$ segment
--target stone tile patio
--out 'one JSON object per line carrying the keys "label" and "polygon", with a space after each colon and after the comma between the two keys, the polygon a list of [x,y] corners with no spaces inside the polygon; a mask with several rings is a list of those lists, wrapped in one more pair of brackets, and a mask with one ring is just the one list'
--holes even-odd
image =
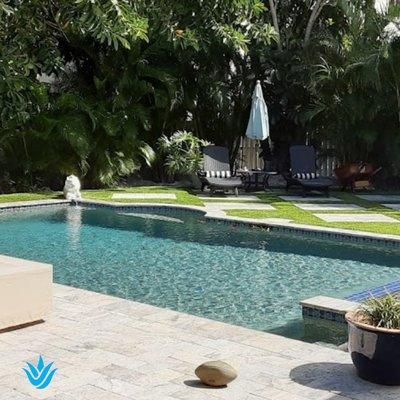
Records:
{"label": "stone tile patio", "polygon": [[380,214],[349,214],[351,213],[345,214],[331,214],[317,213],[313,215],[327,222],[346,222],[369,223],[373,222],[394,223],[400,223],[400,221],[394,218],[392,218],[386,215]]}
{"label": "stone tile patio", "polygon": [[293,205],[303,210],[312,211],[330,211],[351,210],[363,210],[364,208],[354,204],[328,203],[293,203]]}
{"label": "stone tile patio", "polygon": [[[1,361],[0,366],[0,400],[20,400],[41,399],[64,400],[211,400],[215,399],[238,400],[373,400],[392,400],[400,398],[400,388],[382,387],[362,381],[356,376],[348,354],[338,350],[297,341],[266,333],[251,330],[147,305],[59,285],[54,285],[54,312],[46,322],[26,328],[0,334]],[[239,378],[226,388],[214,389],[203,387],[195,380],[194,369],[198,364],[211,359],[223,359],[238,369]],[[43,355],[45,362],[53,361],[58,370],[50,386],[43,390],[34,389],[28,382],[22,370],[27,361],[36,363],[39,354]]]}

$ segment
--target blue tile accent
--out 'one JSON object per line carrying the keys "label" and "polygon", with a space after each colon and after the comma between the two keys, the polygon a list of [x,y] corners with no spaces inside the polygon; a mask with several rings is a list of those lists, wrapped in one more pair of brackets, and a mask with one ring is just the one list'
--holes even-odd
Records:
{"label": "blue tile accent", "polygon": [[398,280],[384,285],[362,291],[357,293],[351,294],[344,299],[357,302],[362,302],[372,297],[382,297],[388,294],[392,294],[400,292],[400,280]]}
{"label": "blue tile accent", "polygon": [[345,318],[343,314],[338,313],[331,311],[316,308],[308,307],[302,307],[302,315],[306,317],[309,317],[318,319],[322,319],[336,322],[341,323],[346,323]]}
{"label": "blue tile accent", "polygon": [[56,202],[40,204],[27,204],[15,206],[0,207],[0,213],[11,211],[19,211],[21,210],[34,208],[53,207],[66,206],[66,207],[70,206],[70,203],[59,201],[61,202]]}
{"label": "blue tile accent", "polygon": [[78,205],[83,207],[98,208],[107,208],[112,209],[118,211],[140,211],[144,209],[147,211],[177,211],[185,213],[197,214],[202,217],[205,213],[205,211],[197,210],[182,207],[172,207],[165,205],[160,204],[160,206],[156,206],[143,203],[139,205],[134,205],[134,206],[127,204],[126,205],[122,204],[105,204],[93,202],[93,203],[88,201],[82,202],[78,201]]}

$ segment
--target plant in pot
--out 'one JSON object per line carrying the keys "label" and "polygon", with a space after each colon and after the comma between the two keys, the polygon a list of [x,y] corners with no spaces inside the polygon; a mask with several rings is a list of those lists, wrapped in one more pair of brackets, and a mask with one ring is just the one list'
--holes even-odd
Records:
{"label": "plant in pot", "polygon": [[158,145],[159,149],[165,156],[165,167],[170,175],[188,179],[193,187],[197,187],[201,186],[200,182],[197,176],[197,172],[201,169],[202,159],[202,147],[209,145],[210,143],[195,136],[191,132],[183,131],[177,131],[169,137],[164,135],[159,138]]}
{"label": "plant in pot", "polygon": [[386,385],[400,385],[400,296],[388,295],[382,298],[372,298],[366,302],[358,309],[347,313],[346,317],[349,327],[349,341],[348,345],[352,360],[360,377],[366,380],[376,383]]}

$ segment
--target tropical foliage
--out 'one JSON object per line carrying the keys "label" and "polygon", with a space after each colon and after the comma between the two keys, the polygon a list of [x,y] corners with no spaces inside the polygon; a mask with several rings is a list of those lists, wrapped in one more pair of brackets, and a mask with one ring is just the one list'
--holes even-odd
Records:
{"label": "tropical foliage", "polygon": [[334,145],[337,154],[342,161],[365,160],[371,159],[385,167],[385,171],[390,171],[397,175],[400,171],[400,156],[399,152],[400,140],[400,43],[398,39],[400,33],[394,22],[400,13],[398,6],[391,9],[391,14],[383,15],[377,13],[372,8],[362,7],[363,2],[348,2],[340,1],[340,9],[346,18],[343,25],[346,29],[333,33],[326,33],[317,44],[319,53],[319,61],[312,69],[312,102],[309,112],[305,114],[310,120],[313,132],[321,137],[329,139]]}
{"label": "tropical foliage", "polygon": [[200,139],[189,132],[183,131],[177,131],[170,137],[163,135],[159,140],[159,149],[165,156],[165,165],[168,171],[171,175],[178,174],[189,174],[198,172],[201,168],[202,160],[202,155],[201,151],[203,147],[209,144],[207,141]]}
{"label": "tropical foliage", "polygon": [[275,153],[281,156],[289,144],[310,140],[319,147],[329,146],[339,161],[370,161],[383,165],[387,175],[400,175],[400,8],[395,1],[379,0],[379,7],[371,0],[194,0],[187,3],[162,0],[40,0],[22,1],[0,0],[0,191],[38,187],[60,188],[66,174],[73,172],[82,177],[86,187],[110,186],[129,175],[153,168],[152,177],[157,176],[160,163],[153,155],[162,136],[164,143],[177,130],[192,132],[197,138],[228,146],[234,157],[246,126],[252,90],[256,79],[261,79],[271,115],[270,122]]}

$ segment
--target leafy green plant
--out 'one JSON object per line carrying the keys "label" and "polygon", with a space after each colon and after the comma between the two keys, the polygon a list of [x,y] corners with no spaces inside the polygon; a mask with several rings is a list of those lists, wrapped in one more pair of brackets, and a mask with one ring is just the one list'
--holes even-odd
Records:
{"label": "leafy green plant", "polygon": [[396,297],[392,295],[388,295],[382,298],[372,298],[365,303],[362,307],[360,311],[360,315],[365,318],[368,323],[374,326],[379,327],[390,329],[400,329],[400,298]]}
{"label": "leafy green plant", "polygon": [[[14,188],[0,182],[0,189],[7,191],[41,183],[52,188],[61,188],[64,174],[75,173],[82,177],[86,187],[113,186],[122,178],[150,163],[154,157],[152,150],[162,133],[168,135],[184,127],[201,137],[212,136],[213,140],[230,145],[243,130],[243,117],[237,118],[241,107],[244,111],[248,104],[241,94],[249,92],[247,86],[237,90],[243,76],[248,75],[250,63],[243,58],[254,44],[272,41],[275,33],[264,17],[268,11],[261,0],[238,0],[232,1],[194,0],[189,3],[160,0],[104,0],[61,2],[46,0],[33,0],[29,2],[0,1],[0,166]],[[217,132],[223,132],[225,139],[213,138]],[[182,170],[184,166],[179,167],[171,162],[171,170]],[[236,74],[233,70],[243,71],[233,79]],[[203,67],[213,62],[209,70]]]}
{"label": "leafy green plant", "polygon": [[[400,168],[400,41],[397,33],[389,35],[388,27],[398,26],[400,7],[392,2],[387,14],[376,13],[373,1],[273,0],[193,0],[189,2],[160,0],[104,0],[61,2],[46,0],[16,1],[0,0],[0,166],[3,172],[0,189],[6,191],[36,185],[60,188],[64,175],[73,172],[84,178],[86,187],[113,185],[143,165],[149,165],[161,134],[168,136],[180,129],[185,129],[198,138],[229,147],[233,163],[246,128],[255,80],[261,79],[269,109],[272,139],[277,153],[286,154],[285,145],[304,141],[307,135],[316,146],[327,140],[340,161],[373,161],[390,174],[399,174]],[[182,156],[167,156],[167,168],[172,173],[195,170],[200,157],[188,147],[189,141],[174,153]],[[152,179],[164,176],[156,161],[148,172]]]}
{"label": "leafy green plant", "polygon": [[210,144],[206,141],[198,138],[190,132],[182,131],[177,131],[170,137],[163,135],[158,142],[160,151],[166,155],[165,165],[168,171],[171,175],[178,174],[190,174],[200,170],[202,161],[201,147]]}

